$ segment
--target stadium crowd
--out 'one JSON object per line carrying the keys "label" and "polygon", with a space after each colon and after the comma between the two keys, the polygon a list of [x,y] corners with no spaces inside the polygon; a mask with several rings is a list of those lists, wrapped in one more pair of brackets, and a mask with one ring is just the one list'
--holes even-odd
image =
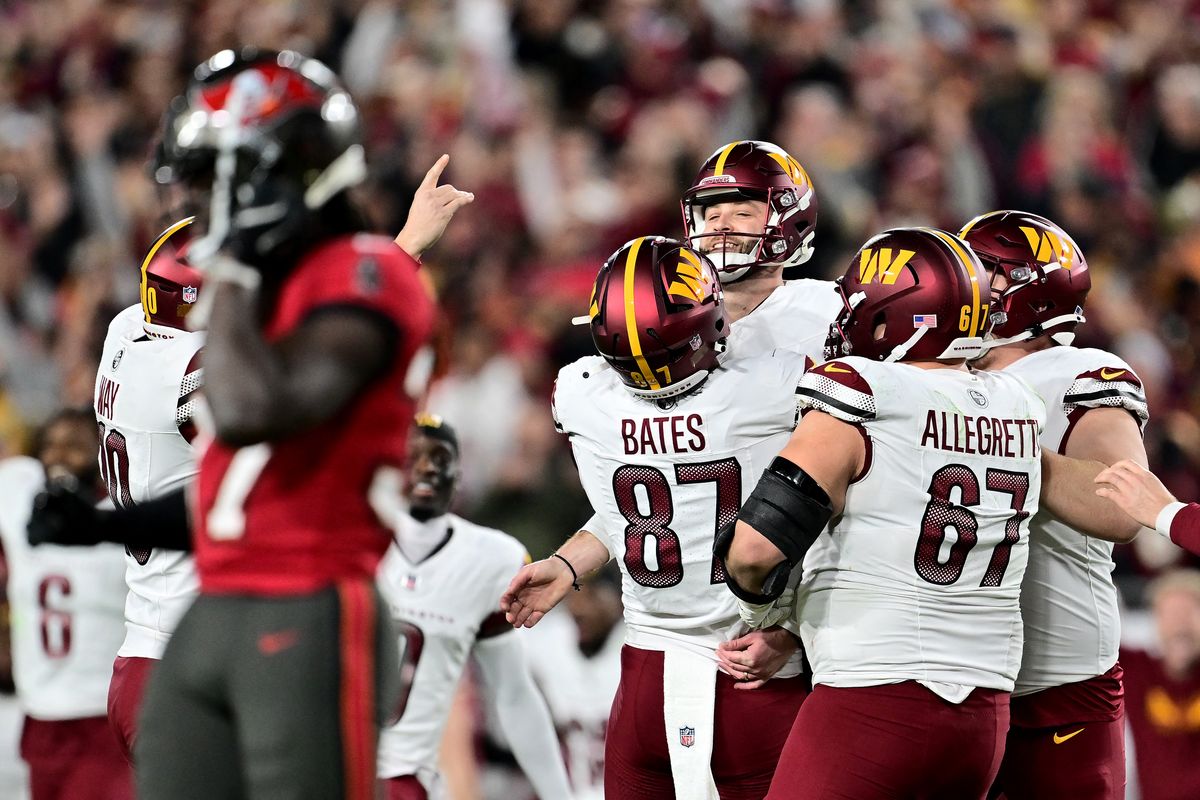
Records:
{"label": "stadium crowd", "polygon": [[[821,202],[815,257],[798,271],[833,278],[868,234],[896,225],[929,224],[952,230],[982,211],[1014,206],[1050,216],[1072,234],[1086,254],[1095,286],[1077,344],[1113,350],[1138,370],[1153,412],[1146,443],[1152,467],[1179,498],[1200,497],[1200,6],[1190,0],[924,0],[862,3],[825,0],[275,0],[253,4],[222,0],[180,4],[149,0],[11,1],[0,7],[0,457],[28,451],[33,430],[61,405],[88,405],[106,324],[137,293],[137,260],[169,218],[168,204],[145,171],[163,110],[196,63],[218,49],[249,44],[314,54],[342,75],[365,115],[370,170],[365,203],[380,230],[396,232],[423,173],[442,151],[452,155],[447,178],[476,197],[425,260],[439,288],[439,375],[428,404],[458,428],[464,468],[457,506],[469,519],[513,533],[537,557],[545,556],[588,515],[565,442],[554,433],[548,400],[557,367],[592,351],[587,329],[573,326],[601,260],[633,235],[680,232],[679,196],[709,152],[729,140],[758,137],[779,143],[807,168]],[[1188,558],[1163,540],[1147,536],[1115,552],[1126,603],[1138,607],[1146,579]]]}

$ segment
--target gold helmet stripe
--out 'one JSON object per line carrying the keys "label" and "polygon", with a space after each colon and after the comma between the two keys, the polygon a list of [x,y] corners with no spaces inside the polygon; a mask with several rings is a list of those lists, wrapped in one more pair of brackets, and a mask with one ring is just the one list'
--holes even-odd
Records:
{"label": "gold helmet stripe", "polygon": [[647,237],[640,237],[631,244],[626,261],[624,279],[624,299],[626,326],[632,354],[640,369],[644,378],[651,389],[657,389],[661,388],[652,370],[643,355],[640,343],[635,306],[635,266],[640,247]]}
{"label": "gold helmet stripe", "polygon": [[174,223],[161,233],[150,247],[140,266],[140,299],[146,323],[151,323],[151,318],[146,308],[147,298],[147,273],[148,267],[159,250],[175,233],[193,223],[196,217],[190,216]]}
{"label": "gold helmet stripe", "polygon": [[988,212],[977,216],[968,222],[958,233],[959,238],[964,238],[974,226],[978,224],[984,220],[1007,212],[1003,210]]}
{"label": "gold helmet stripe", "polygon": [[728,143],[721,151],[714,169],[713,176],[719,176],[723,174],[725,163],[732,150],[742,143],[741,140]]}
{"label": "gold helmet stripe", "polygon": [[975,268],[970,254],[965,251],[958,240],[950,234],[937,229],[927,228],[927,230],[945,241],[965,265],[970,276],[972,292],[971,321],[969,328],[969,335],[976,336],[983,327],[982,312],[980,305],[980,298],[979,275]]}

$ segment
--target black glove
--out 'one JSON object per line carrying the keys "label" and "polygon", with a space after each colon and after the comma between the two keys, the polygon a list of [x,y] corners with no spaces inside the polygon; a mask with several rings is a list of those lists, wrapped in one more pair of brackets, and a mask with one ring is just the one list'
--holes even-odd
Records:
{"label": "black glove", "polygon": [[104,517],[106,513],[95,507],[93,499],[88,496],[73,477],[61,477],[49,482],[45,490],[36,496],[27,528],[28,539],[31,545],[52,544],[75,546],[91,546],[103,541]]}

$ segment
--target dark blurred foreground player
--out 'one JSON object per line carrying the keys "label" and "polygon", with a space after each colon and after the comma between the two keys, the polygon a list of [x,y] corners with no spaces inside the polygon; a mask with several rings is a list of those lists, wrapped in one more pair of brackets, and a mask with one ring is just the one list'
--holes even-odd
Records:
{"label": "dark blurred foreground player", "polygon": [[185,183],[212,180],[213,214],[192,252],[213,296],[205,356],[207,404],[215,435],[200,459],[194,543],[202,594],[185,616],[149,688],[138,751],[140,795],[148,800],[192,797],[373,798],[377,730],[395,697],[396,653],[373,577],[389,533],[372,508],[371,493],[397,476],[413,409],[429,372],[422,352],[433,322],[433,303],[418,277],[418,262],[387,239],[368,235],[345,191],[365,177],[358,112],[332,71],[298,53],[221,52],[197,69],[186,93],[187,107],[168,134],[165,156]]}
{"label": "dark blurred foreground player", "polygon": [[[213,196],[205,235],[193,244],[190,258],[205,271],[209,334],[205,357],[207,407],[212,427],[198,477],[194,543],[202,594],[184,618],[148,690],[137,752],[139,795],[145,798],[372,798],[377,731],[394,696],[396,650],[372,578],[390,535],[371,502],[397,481],[416,396],[423,391],[431,361],[424,350],[434,311],[413,258],[388,240],[369,235],[345,191],[365,177],[357,109],[326,66],[293,53],[221,52],[198,68],[162,149],[174,177]],[[101,533],[134,545],[187,544],[181,493],[108,518]],[[413,204],[404,241],[419,253],[436,241],[456,209],[474,197],[436,183],[448,157],[442,156],[417,193],[436,202]],[[31,519],[30,539],[58,539],[81,508],[51,495],[42,518]]]}
{"label": "dark blurred foreground player", "polygon": [[34,458],[19,456],[0,461],[0,536],[9,573],[7,587],[12,619],[12,656],[17,695],[25,716],[20,745],[21,757],[28,763],[32,800],[120,800],[133,797],[132,771],[120,752],[105,715],[111,661],[121,643],[124,591],[122,550],[113,543],[86,548],[29,547],[24,530],[35,497],[48,478],[76,482],[92,503],[102,497],[96,459],[97,427],[88,409],[61,410],[44,425]]}

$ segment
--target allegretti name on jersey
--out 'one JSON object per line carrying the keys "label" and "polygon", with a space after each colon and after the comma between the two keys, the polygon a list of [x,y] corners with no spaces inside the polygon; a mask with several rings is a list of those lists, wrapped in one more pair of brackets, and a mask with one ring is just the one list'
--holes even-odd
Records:
{"label": "allegretti name on jersey", "polygon": [[1040,456],[1038,423],[1036,419],[1007,419],[988,416],[975,416],[930,409],[927,413],[925,425],[919,445],[948,452],[1007,458],[1035,458]]}
{"label": "allegretti name on jersey", "polygon": [[639,420],[625,418],[621,420],[621,434],[625,455],[646,455],[679,454],[703,451],[707,445],[703,430],[704,420],[700,414],[694,414],[643,418]]}

